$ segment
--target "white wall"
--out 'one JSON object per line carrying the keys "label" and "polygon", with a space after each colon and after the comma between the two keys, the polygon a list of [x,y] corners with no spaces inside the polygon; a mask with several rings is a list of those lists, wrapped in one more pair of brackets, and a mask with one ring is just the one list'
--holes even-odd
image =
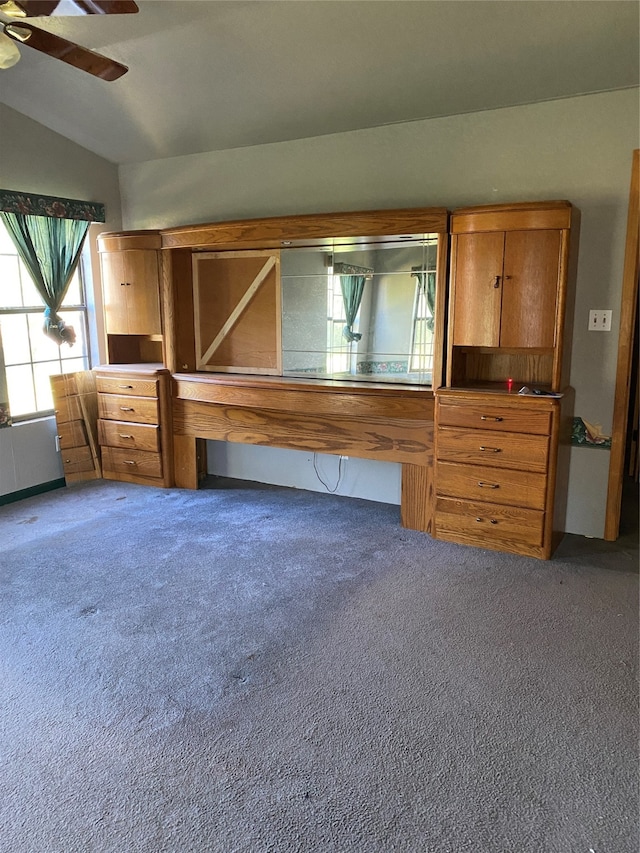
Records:
{"label": "white wall", "polygon": [[[419,206],[456,206],[530,200],[568,199],[582,211],[578,282],[570,380],[576,391],[576,413],[610,431],[612,421],[623,257],[632,150],[638,146],[639,105],[637,88],[525,106],[402,124],[283,143],[194,155],[122,166],[120,172],[124,224],[128,228],[152,228],[228,219],[302,213]],[[603,465],[602,450],[573,448],[568,531],[601,537],[604,532],[608,463]],[[221,462],[219,453],[213,457],[221,473],[267,480],[273,470],[273,450],[260,448],[231,454],[233,461]],[[586,332],[590,308],[613,309],[612,333]],[[386,465],[367,497],[389,494]],[[293,473],[300,462],[293,454],[287,463]],[[350,475],[357,478],[358,462],[354,459]],[[344,489],[352,488],[348,477]],[[278,456],[280,469],[286,463]]]}
{"label": "white wall", "polygon": [[[100,292],[92,293],[92,286],[99,288],[98,258],[95,249],[95,236],[103,230],[121,230],[122,224],[117,167],[9,108],[0,104],[0,188],[105,203],[107,223],[92,225],[88,239],[92,248],[88,294],[90,302],[101,304]],[[55,422],[52,417],[0,429],[0,496],[43,484],[62,477],[60,454],[55,449]],[[93,356],[96,363],[104,360],[102,313],[96,312],[97,325],[94,329],[94,340],[102,349]]]}

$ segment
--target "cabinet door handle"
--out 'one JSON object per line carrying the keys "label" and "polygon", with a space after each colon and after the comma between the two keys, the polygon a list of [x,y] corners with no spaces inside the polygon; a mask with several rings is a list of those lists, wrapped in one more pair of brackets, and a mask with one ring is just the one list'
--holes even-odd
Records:
{"label": "cabinet door handle", "polygon": [[[480,415],[480,420],[485,421],[492,420],[496,422],[501,422],[503,419],[503,417],[499,416],[494,417],[490,416],[482,415],[481,417]],[[120,386],[123,387],[125,386]]]}
{"label": "cabinet door handle", "polygon": [[133,387],[132,385],[128,384],[122,384],[117,386],[119,387],[117,388],[126,389],[132,389]]}
{"label": "cabinet door handle", "polygon": [[493,287],[496,289],[499,288],[500,284],[500,276],[496,275],[494,279]]}
{"label": "cabinet door handle", "polygon": [[497,453],[501,452],[501,448],[489,447],[483,446],[479,446],[479,450],[483,452],[488,451],[494,452]]}
{"label": "cabinet door handle", "polygon": [[120,406],[120,410],[127,412],[131,412],[135,411],[133,407]]}
{"label": "cabinet door handle", "polygon": [[499,488],[499,484],[487,483],[482,481],[478,481],[477,485],[480,487],[486,488],[495,489]]}

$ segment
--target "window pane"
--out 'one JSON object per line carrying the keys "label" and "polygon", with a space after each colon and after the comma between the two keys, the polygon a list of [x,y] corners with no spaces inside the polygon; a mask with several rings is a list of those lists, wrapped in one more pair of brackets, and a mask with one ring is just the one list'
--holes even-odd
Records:
{"label": "window pane", "polygon": [[60,365],[58,360],[33,364],[37,410],[53,409],[53,403],[49,377],[60,373]]}
{"label": "window pane", "polygon": [[68,305],[79,305],[84,303],[81,293],[81,286],[78,268],[77,267],[70,284],[62,304],[63,306]]}
{"label": "window pane", "polygon": [[23,415],[32,413],[36,411],[35,393],[34,392],[32,370],[30,365],[13,366],[6,366],[6,374],[10,405],[11,414],[13,418]]}
{"label": "window pane", "polygon": [[2,284],[0,288],[0,307],[22,307],[20,283],[20,273],[17,255],[0,255],[0,281]]}
{"label": "window pane", "polygon": [[3,223],[0,223],[0,253],[12,254],[16,255],[17,251],[15,245]]}
{"label": "window pane", "polygon": [[57,343],[43,333],[43,315],[39,313],[28,315],[28,322],[32,353],[33,362],[41,361],[58,360],[59,356]]}
{"label": "window pane", "polygon": [[23,305],[29,307],[44,306],[44,303],[33,282],[27,269],[21,261],[20,262],[21,279],[23,298]]}
{"label": "window pane", "polygon": [[59,315],[68,326],[72,326],[76,334],[76,342],[71,346],[65,343],[60,346],[60,356],[62,359],[79,357],[87,352],[87,348],[85,324],[83,312],[77,311],[64,311],[60,310]]}
{"label": "window pane", "polygon": [[0,315],[0,323],[2,330],[2,335],[5,363],[7,365],[12,365],[28,363],[31,359],[27,326],[27,314],[17,314],[15,315]]}
{"label": "window pane", "polygon": [[62,364],[62,373],[72,373],[78,371],[89,370],[88,357],[81,358],[77,357],[75,358],[67,359],[63,359]]}

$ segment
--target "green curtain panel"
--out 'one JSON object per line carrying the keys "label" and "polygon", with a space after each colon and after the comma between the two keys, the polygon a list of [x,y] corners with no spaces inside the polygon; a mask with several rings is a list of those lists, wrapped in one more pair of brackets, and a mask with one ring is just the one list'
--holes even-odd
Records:
{"label": "green curtain panel", "polygon": [[428,330],[433,333],[435,317],[435,304],[436,276],[435,272],[428,272],[418,267],[412,267],[412,275],[417,278],[420,289],[425,295],[427,306],[430,312],[431,316],[425,320]]}
{"label": "green curtain panel", "polygon": [[362,335],[353,331],[353,327],[362,299],[366,280],[373,274],[373,270],[337,262],[334,266],[334,272],[340,276],[340,284],[347,323],[343,330],[343,337],[349,342],[359,341]]}
{"label": "green curtain panel", "polygon": [[0,216],[12,239],[20,257],[27,268],[45,305],[43,331],[58,344],[66,343],[72,346],[75,341],[75,333],[72,327],[66,325],[57,313],[64,298],[78,263],[90,222],[83,220],[26,215],[3,211]]}

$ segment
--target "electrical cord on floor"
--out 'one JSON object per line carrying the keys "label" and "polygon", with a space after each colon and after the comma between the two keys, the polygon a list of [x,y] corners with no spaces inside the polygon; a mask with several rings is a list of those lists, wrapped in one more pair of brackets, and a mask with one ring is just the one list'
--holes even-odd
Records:
{"label": "electrical cord on floor", "polygon": [[313,460],[314,470],[318,479],[329,493],[335,493],[339,487],[343,476],[343,458],[342,454],[339,458],[338,475],[337,481],[334,488],[330,488],[328,484],[324,480],[320,474],[317,463],[317,453],[314,453]]}

